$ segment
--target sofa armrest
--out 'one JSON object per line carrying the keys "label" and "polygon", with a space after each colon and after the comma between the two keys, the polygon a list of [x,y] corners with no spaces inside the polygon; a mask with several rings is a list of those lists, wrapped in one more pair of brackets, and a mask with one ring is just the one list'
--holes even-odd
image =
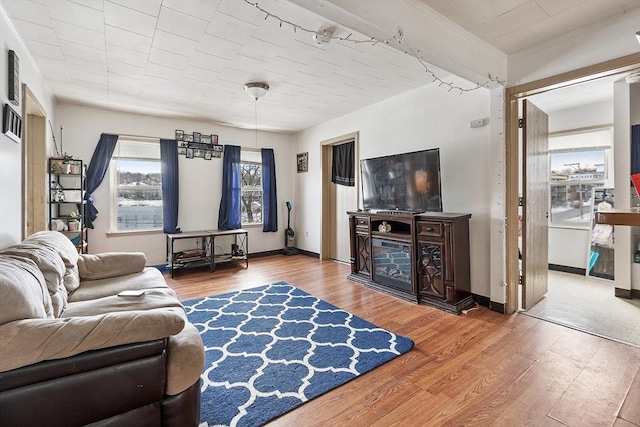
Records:
{"label": "sofa armrest", "polygon": [[140,252],[108,252],[97,254],[81,254],[78,259],[78,267],[80,279],[85,280],[94,280],[122,276],[140,272],[146,267],[146,257],[144,253]]}
{"label": "sofa armrest", "polygon": [[111,313],[93,316],[50,319],[31,319],[19,320],[0,325],[0,372],[6,371],[46,360],[59,359],[92,350],[133,343],[156,340],[177,334],[185,327],[183,308],[172,307],[145,310]]}

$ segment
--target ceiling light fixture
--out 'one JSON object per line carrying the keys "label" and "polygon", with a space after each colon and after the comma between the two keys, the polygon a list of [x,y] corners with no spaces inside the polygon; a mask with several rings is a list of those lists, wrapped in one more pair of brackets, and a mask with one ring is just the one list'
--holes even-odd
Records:
{"label": "ceiling light fixture", "polygon": [[251,82],[244,85],[244,89],[247,94],[254,100],[255,120],[255,146],[258,147],[258,132],[257,103],[260,99],[266,95],[270,88],[268,84],[261,82]]}
{"label": "ceiling light fixture", "polygon": [[265,83],[259,82],[252,82],[244,85],[244,89],[247,94],[256,101],[257,101],[266,95],[269,89],[269,85]]}

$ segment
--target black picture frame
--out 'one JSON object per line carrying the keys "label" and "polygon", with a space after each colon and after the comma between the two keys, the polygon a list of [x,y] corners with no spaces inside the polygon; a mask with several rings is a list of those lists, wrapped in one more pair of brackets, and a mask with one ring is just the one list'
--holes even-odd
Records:
{"label": "black picture frame", "polygon": [[185,131],[176,129],[175,132],[175,140],[178,141],[184,141],[184,132]]}
{"label": "black picture frame", "polygon": [[202,142],[201,141],[201,133],[199,132],[193,132],[193,142],[198,143]]}
{"label": "black picture frame", "polygon": [[177,153],[180,155],[186,155],[186,146],[178,146],[177,149]]}
{"label": "black picture frame", "polygon": [[199,149],[195,149],[194,152],[194,157],[197,158],[203,158],[204,156],[204,151],[206,150]]}
{"label": "black picture frame", "polygon": [[212,134],[211,137],[212,144],[213,144],[217,145],[218,143],[218,135],[216,134]]}
{"label": "black picture frame", "polygon": [[14,105],[18,106],[20,102],[20,87],[19,64],[19,59],[14,50],[8,50],[8,100]]}
{"label": "black picture frame", "polygon": [[204,159],[207,160],[211,160],[212,158],[212,151],[208,150],[205,150],[204,155]]}
{"label": "black picture frame", "polygon": [[194,158],[194,149],[192,148],[186,148],[186,158]]}
{"label": "black picture frame", "polygon": [[308,172],[308,152],[303,152],[305,153],[298,153],[297,156],[297,173]]}
{"label": "black picture frame", "polygon": [[212,140],[211,135],[201,135],[201,142],[205,144],[211,145],[212,144]]}
{"label": "black picture frame", "polygon": [[215,144],[212,147],[214,152],[222,152],[223,150],[223,145]]}
{"label": "black picture frame", "polygon": [[12,109],[10,105],[5,103],[3,113],[3,124],[2,128],[4,134],[17,143],[21,143],[22,125],[22,118],[16,111]]}
{"label": "black picture frame", "polygon": [[222,156],[222,152],[220,151],[213,151],[212,153],[212,157],[215,158],[221,158]]}
{"label": "black picture frame", "polygon": [[184,142],[188,143],[189,142],[193,142],[193,135],[191,134],[184,134],[183,138]]}

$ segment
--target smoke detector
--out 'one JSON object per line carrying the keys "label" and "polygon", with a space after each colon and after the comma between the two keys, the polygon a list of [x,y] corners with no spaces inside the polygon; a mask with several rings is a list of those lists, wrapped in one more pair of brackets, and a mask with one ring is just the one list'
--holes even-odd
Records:
{"label": "smoke detector", "polygon": [[325,45],[329,44],[331,39],[329,34],[325,32],[321,33],[317,32],[313,33],[312,37],[315,44],[319,46]]}

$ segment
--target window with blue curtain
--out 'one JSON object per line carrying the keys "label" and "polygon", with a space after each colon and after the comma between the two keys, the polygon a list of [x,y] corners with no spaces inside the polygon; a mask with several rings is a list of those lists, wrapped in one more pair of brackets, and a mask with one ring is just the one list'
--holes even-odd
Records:
{"label": "window with blue curtain", "polygon": [[232,145],[225,145],[223,153],[222,190],[222,195],[219,209],[218,222],[218,229],[221,230],[241,229],[241,184],[240,161],[241,147]]}

